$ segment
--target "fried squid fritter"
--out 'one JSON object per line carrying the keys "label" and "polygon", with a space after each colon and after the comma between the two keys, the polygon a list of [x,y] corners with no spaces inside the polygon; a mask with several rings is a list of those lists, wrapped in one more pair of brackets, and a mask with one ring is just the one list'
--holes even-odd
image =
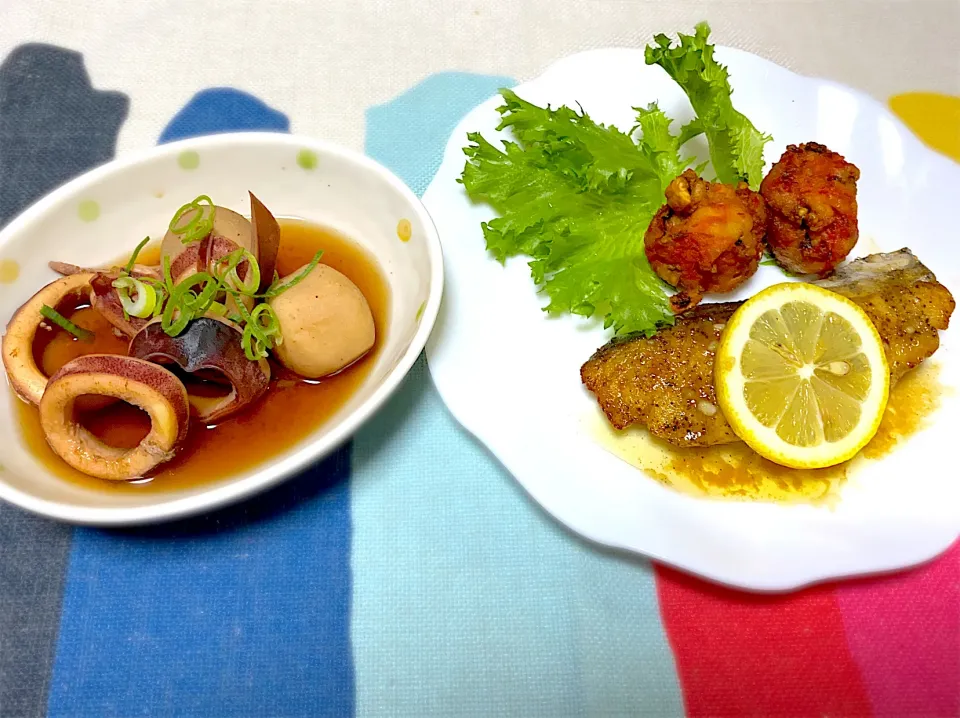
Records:
{"label": "fried squid fritter", "polygon": [[680,291],[670,300],[675,313],[687,311],[699,303],[704,293],[732,291],[756,272],[762,251],[766,220],[765,202],[743,182],[736,187],[703,180],[692,170],[688,169],[670,183],[665,192],[667,202],[657,212],[645,233],[645,249],[648,260],[659,276]]}
{"label": "fried squid fritter", "polygon": [[823,145],[811,142],[789,146],[761,183],[760,192],[768,206],[767,242],[778,263],[791,272],[826,276],[848,255],[858,240],[857,201],[857,182],[861,174],[857,167]]}

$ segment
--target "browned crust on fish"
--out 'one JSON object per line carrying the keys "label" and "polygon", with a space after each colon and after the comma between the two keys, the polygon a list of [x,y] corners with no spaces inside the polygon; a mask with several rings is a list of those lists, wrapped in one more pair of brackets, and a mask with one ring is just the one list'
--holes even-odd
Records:
{"label": "browned crust on fish", "polygon": [[[598,350],[581,368],[581,378],[615,428],[624,429],[635,424],[646,426],[653,435],[679,446],[705,446],[738,441],[717,403],[713,380],[714,355],[723,327],[740,303],[705,303],[649,338],[638,336],[613,339]],[[939,346],[939,331],[947,329],[955,304],[952,294],[908,249],[874,255],[842,265],[832,277],[814,282],[853,300],[869,315],[879,331],[890,366],[892,384],[933,354]]]}

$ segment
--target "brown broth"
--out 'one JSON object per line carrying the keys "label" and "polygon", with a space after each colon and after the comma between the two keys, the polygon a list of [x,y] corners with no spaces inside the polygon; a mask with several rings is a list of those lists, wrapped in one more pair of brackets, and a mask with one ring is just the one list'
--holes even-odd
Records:
{"label": "brown broth", "polygon": [[[310,261],[319,248],[323,250],[322,263],[340,271],[357,285],[371,305],[377,331],[376,345],[365,357],[335,375],[319,381],[307,381],[288,376],[275,376],[268,393],[250,409],[215,426],[192,425],[187,439],[177,457],[145,480],[134,482],[112,482],[91,478],[72,469],[58,458],[46,444],[36,408],[17,400],[18,418],[27,448],[54,474],[77,484],[99,490],[136,492],[178,490],[216,481],[250,469],[295,446],[326,421],[347,402],[368,375],[383,344],[385,328],[388,324],[389,296],[387,283],[374,259],[351,240],[330,229],[299,220],[281,219],[281,242],[277,261],[279,273],[284,277]],[[79,342],[63,331],[43,332],[34,348],[44,372],[49,374],[74,357],[92,352],[126,353],[126,342],[116,337],[106,322],[91,308],[81,308],[69,314],[72,321],[97,333],[94,343]],[[145,414],[132,406],[121,404],[85,413],[79,418],[84,426],[107,443],[119,447],[135,446],[148,427]],[[137,262],[156,265],[159,259],[159,244],[146,247]]]}
{"label": "brown broth", "polygon": [[598,431],[602,443],[627,462],[644,470],[661,482],[686,493],[709,497],[789,502],[830,500],[845,480],[853,464],[867,459],[874,460],[886,455],[906,438],[926,425],[926,418],[938,407],[938,398],[943,392],[935,362],[929,361],[905,376],[892,390],[881,425],[872,440],[854,459],[839,465],[822,469],[792,469],[774,463],[758,455],[743,443],[697,448],[678,448],[653,437],[644,429],[613,430],[604,420],[604,427]]}

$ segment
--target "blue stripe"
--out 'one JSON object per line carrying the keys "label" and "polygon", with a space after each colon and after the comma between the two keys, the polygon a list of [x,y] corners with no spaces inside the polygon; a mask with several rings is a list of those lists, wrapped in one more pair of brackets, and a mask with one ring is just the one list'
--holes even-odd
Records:
{"label": "blue stripe", "polygon": [[199,92],[170,120],[158,139],[159,144],[198,136],[237,131],[266,131],[289,132],[290,123],[286,115],[270,107],[254,96],[234,89],[221,87],[205,89]]}
{"label": "blue stripe", "polygon": [[[351,528],[348,485],[350,454],[349,445],[303,475],[243,505],[194,520],[137,531],[77,530],[70,559],[56,661],[50,689],[49,714],[53,716],[349,716],[354,712],[354,676],[348,629],[351,582],[349,559]],[[160,136],[163,141],[229,129],[286,130],[287,118],[248,95],[226,88],[199,93]]]}
{"label": "blue stripe", "polygon": [[[0,226],[59,185],[113,157],[118,133],[127,115],[128,97],[117,92],[96,90],[92,86],[81,53],[45,44],[29,43],[15,47],[0,65]],[[41,716],[48,702],[48,686],[54,659],[66,571],[73,532],[71,527],[27,514],[5,503],[0,506],[0,716]]]}
{"label": "blue stripe", "polygon": [[[674,663],[660,621],[653,574],[648,561],[606,553],[575,538],[542,513],[487,451],[458,427],[443,405],[420,359],[399,394],[362,430],[355,440],[352,488],[354,605],[352,621],[358,716],[448,717],[681,716],[683,711]],[[421,194],[439,165],[449,134],[465,113],[511,81],[507,78],[448,73],[431,77],[395,101],[367,112],[367,151],[389,166]]]}

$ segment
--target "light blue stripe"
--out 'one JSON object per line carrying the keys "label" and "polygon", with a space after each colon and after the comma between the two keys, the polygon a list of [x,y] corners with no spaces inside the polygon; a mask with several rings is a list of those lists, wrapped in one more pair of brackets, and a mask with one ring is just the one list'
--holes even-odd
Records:
{"label": "light blue stripe", "polygon": [[[571,716],[682,716],[681,698],[672,658],[660,622],[653,576],[649,563],[606,554],[570,535],[533,504],[500,465],[456,424],[442,404],[421,358],[398,394],[361,432],[354,444],[351,492],[353,527],[352,563],[354,594],[351,624],[358,716]],[[465,113],[501,87],[515,84],[507,78],[452,73],[433,76],[388,105],[372,108],[367,115],[367,150],[422,194],[438,164],[449,133]]]}

